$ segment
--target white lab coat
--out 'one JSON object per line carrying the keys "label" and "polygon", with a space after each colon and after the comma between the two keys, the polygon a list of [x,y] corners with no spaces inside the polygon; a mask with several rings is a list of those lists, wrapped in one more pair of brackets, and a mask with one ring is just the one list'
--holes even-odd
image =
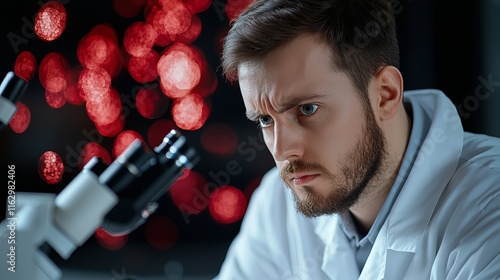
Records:
{"label": "white lab coat", "polygon": [[367,280],[480,279],[491,280],[500,278],[500,139],[463,132],[459,117],[454,106],[442,92],[435,90],[421,90],[405,92],[405,102],[418,102],[423,108],[431,126],[405,183],[377,237],[362,272],[357,267],[354,253],[339,223],[338,215],[323,216],[313,219],[305,218],[297,212],[290,190],[284,187],[275,168],[266,174],[260,187],[255,191],[244,219],[240,232],[232,243],[217,279],[222,280],[233,280],[255,279],[259,280],[332,279],[340,280],[363,279]]}

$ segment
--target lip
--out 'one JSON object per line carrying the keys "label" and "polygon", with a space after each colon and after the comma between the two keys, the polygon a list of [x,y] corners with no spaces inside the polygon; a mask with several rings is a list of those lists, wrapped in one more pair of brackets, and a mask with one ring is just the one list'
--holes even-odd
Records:
{"label": "lip", "polygon": [[298,174],[293,174],[290,176],[290,180],[294,183],[293,184],[300,187],[308,184],[316,178],[320,176],[319,174],[313,173],[302,173],[300,174],[296,173]]}

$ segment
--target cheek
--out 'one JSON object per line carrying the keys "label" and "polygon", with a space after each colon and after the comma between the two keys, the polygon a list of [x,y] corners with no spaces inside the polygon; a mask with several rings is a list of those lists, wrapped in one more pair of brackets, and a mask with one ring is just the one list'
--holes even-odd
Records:
{"label": "cheek", "polygon": [[335,115],[332,114],[329,118],[322,122],[321,129],[317,129],[310,134],[308,145],[311,155],[311,161],[316,161],[322,165],[333,173],[338,173],[340,168],[346,160],[347,157],[352,153],[355,146],[360,139],[363,125],[363,120],[355,110],[344,110],[340,109]]}
{"label": "cheek", "polygon": [[269,151],[272,152],[272,150],[274,143],[274,137],[272,131],[269,129],[263,129],[262,132],[263,139],[266,146]]}

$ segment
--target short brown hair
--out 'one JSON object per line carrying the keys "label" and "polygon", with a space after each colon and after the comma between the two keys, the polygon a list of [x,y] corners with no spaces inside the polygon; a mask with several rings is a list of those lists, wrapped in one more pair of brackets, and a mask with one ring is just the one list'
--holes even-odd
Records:
{"label": "short brown hair", "polygon": [[237,69],[243,62],[259,62],[269,53],[279,47],[288,43],[298,36],[304,34],[314,34],[331,47],[334,69],[345,72],[360,92],[365,92],[369,82],[381,66],[392,65],[399,68],[399,50],[396,36],[395,19],[392,10],[392,4],[386,0],[256,0],[233,22],[224,42],[222,61],[223,72],[229,80],[237,80]]}

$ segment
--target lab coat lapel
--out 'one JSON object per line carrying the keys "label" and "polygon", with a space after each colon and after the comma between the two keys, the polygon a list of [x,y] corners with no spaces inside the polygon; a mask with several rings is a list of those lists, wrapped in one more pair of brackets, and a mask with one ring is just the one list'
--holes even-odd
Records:
{"label": "lab coat lapel", "polygon": [[429,90],[416,94],[417,101],[424,109],[427,116],[431,119],[432,123],[403,188],[400,193],[386,221],[388,228],[386,234],[388,249],[405,252],[414,252],[430,221],[441,194],[453,175],[458,165],[463,143],[463,128],[459,125],[460,119],[453,104],[443,94],[435,95],[428,94]]}
{"label": "lab coat lapel", "polygon": [[325,245],[322,267],[323,272],[331,279],[336,280],[356,280],[359,276],[359,270],[356,263],[355,255],[344,232],[342,230],[339,223],[339,216],[334,216],[327,219],[322,219],[315,228],[315,232],[324,243]]}
{"label": "lab coat lapel", "polygon": [[[330,279],[341,280],[359,279],[366,280],[397,280],[404,279],[414,257],[420,241],[428,225],[441,194],[457,167],[463,144],[463,130],[461,126],[459,117],[453,104],[442,93],[436,94],[430,94],[431,90],[408,92],[407,97],[417,106],[425,103],[422,107],[431,124],[429,131],[418,154],[413,167],[388,217],[380,231],[360,276],[356,262],[356,258],[347,238],[339,225],[339,217],[320,220],[315,228],[315,232],[325,244],[325,248],[322,269]],[[417,215],[413,214],[418,211]]]}
{"label": "lab coat lapel", "polygon": [[387,240],[386,235],[387,237],[387,223],[381,229],[379,235],[383,238],[377,238],[377,239],[364,267],[359,278],[361,280],[399,280],[403,279],[416,252],[403,250],[399,251],[388,248]]}
{"label": "lab coat lapel", "polygon": [[460,121],[453,104],[441,95],[430,95],[428,91],[415,91],[412,97],[417,99],[421,103],[426,103],[424,107],[427,116],[432,120],[432,124],[419,152],[411,171],[386,221],[382,227],[375,241],[374,245],[359,279],[369,280],[380,279],[388,280],[397,279],[404,279],[422,237],[428,225],[442,192],[448,183],[457,167],[463,144],[463,130],[461,126],[453,125]]}

